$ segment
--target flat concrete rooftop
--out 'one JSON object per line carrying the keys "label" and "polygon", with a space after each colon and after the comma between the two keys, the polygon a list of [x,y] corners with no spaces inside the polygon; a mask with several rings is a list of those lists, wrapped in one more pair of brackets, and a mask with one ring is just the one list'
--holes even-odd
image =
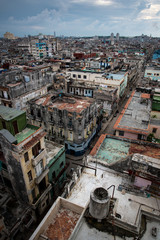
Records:
{"label": "flat concrete rooftop", "polygon": [[64,146],[59,144],[55,142],[47,141],[46,139],[45,143],[46,147],[47,162],[48,164],[50,160],[54,159],[54,156],[55,158],[57,154],[63,149],[64,149]]}
{"label": "flat concrete rooftop", "polygon": [[25,111],[19,110],[12,108],[7,107],[2,105],[0,105],[0,114],[1,118],[2,118],[7,121],[9,121],[25,113]]}
{"label": "flat concrete rooftop", "polygon": [[[72,237],[71,240],[83,240],[81,239],[90,240],[115,240],[113,239],[119,240],[123,240],[124,238],[124,236],[122,239],[119,235],[118,237],[115,233],[115,238],[113,234],[106,232],[101,231],[91,225],[90,226],[84,217],[83,217],[80,224],[79,223],[78,229]],[[147,220],[146,229],[146,230],[141,240],[151,240],[160,239],[160,230],[159,232],[160,227],[160,223],[157,221],[151,220]],[[156,238],[152,236],[152,229],[156,227],[157,229],[157,236]],[[125,237],[125,238],[127,240],[131,240],[135,238],[131,237]],[[124,232],[126,233],[125,229]]]}
{"label": "flat concrete rooftop", "polygon": [[132,154],[138,153],[145,156],[153,158],[160,159],[160,148],[157,148],[157,145],[151,144],[153,145],[147,145],[146,142],[141,141],[141,145],[137,142],[126,139],[119,137],[112,136],[105,134],[103,134],[98,140],[96,144],[90,153],[90,157],[89,158],[94,155],[94,162],[95,160],[104,164],[105,165],[109,165],[119,161],[123,159]]}
{"label": "flat concrete rooftop", "polygon": [[150,118],[151,106],[151,101],[148,97],[148,94],[146,98],[145,99],[141,92],[133,92],[128,100],[128,101],[121,113],[114,126],[114,129],[124,129],[129,130],[133,129],[137,131],[148,131],[148,127]]}
{"label": "flat concrete rooftop", "polygon": [[[90,195],[91,191],[97,187],[102,187],[106,189],[110,187],[111,185],[115,185],[115,189],[114,198],[117,199],[113,213],[114,215],[119,214],[120,218],[120,222],[132,228],[139,228],[141,214],[139,213],[142,211],[156,219],[156,218],[160,220],[159,215],[160,217],[160,199],[153,197],[148,198],[130,194],[129,192],[125,192],[117,191],[119,185],[123,180],[126,177],[116,172],[108,169],[97,163],[97,171],[96,177],[94,170],[88,168],[84,170],[81,177],[75,186],[72,190],[68,198],[69,201],[74,203],[83,207],[87,206],[90,199]],[[113,187],[108,190],[109,195],[112,196]],[[96,166],[95,163],[90,163],[91,168]],[[89,239],[91,238],[86,238]]]}
{"label": "flat concrete rooftop", "polygon": [[48,107],[50,111],[55,108],[56,109],[63,110],[67,110],[69,112],[75,112],[79,113],[81,112],[92,104],[95,101],[92,99],[86,99],[70,97],[65,96],[61,96],[53,100],[55,101],[52,101],[51,99],[52,95],[50,94],[47,95],[39,98],[40,99],[35,100],[35,104],[39,105],[46,106]]}

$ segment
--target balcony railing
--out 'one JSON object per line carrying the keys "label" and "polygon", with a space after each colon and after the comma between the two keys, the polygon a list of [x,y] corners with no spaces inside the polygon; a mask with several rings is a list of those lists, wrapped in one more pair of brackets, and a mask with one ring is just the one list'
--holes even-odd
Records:
{"label": "balcony railing", "polygon": [[49,170],[48,168],[47,168],[43,170],[41,174],[37,177],[35,179],[35,184],[39,184],[44,177],[48,174]]}
{"label": "balcony railing", "polygon": [[39,202],[43,200],[51,189],[52,189],[52,185],[50,184],[48,184],[48,185],[44,191],[39,197],[36,202],[32,204],[32,206],[35,210],[37,206],[38,206]]}
{"label": "balcony railing", "polygon": [[32,164],[34,168],[37,164],[38,164],[40,160],[44,158],[45,154],[45,150],[43,149],[42,148],[39,152],[39,154],[35,157],[32,158]]}

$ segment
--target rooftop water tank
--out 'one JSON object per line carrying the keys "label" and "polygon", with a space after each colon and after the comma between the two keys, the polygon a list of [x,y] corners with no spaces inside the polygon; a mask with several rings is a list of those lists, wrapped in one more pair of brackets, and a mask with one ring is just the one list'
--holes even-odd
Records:
{"label": "rooftop water tank", "polygon": [[106,218],[109,212],[110,201],[110,197],[108,195],[108,191],[105,189],[101,187],[100,187],[93,190],[90,195],[89,212],[93,218],[100,220]]}

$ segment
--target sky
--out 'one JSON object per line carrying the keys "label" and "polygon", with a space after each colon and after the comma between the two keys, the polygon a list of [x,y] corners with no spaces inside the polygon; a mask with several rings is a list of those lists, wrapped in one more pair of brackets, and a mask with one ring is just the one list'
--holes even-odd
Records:
{"label": "sky", "polygon": [[154,37],[160,37],[160,0],[4,0],[0,0],[1,4],[0,11],[0,36],[1,38],[6,31],[12,32],[15,36],[23,37],[29,35],[38,35],[39,33],[53,35],[55,31],[57,36],[108,36],[113,32],[114,34],[118,33],[122,36],[135,36],[143,34],[150,35],[150,34]]}

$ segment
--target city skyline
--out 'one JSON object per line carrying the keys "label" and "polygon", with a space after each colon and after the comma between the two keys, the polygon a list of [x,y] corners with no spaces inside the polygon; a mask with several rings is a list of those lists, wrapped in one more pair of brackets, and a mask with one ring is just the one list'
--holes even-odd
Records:
{"label": "city skyline", "polygon": [[159,29],[158,22],[160,18],[160,3],[156,0],[133,0],[131,3],[126,0],[81,0],[51,1],[24,0],[23,2],[19,0],[12,1],[6,0],[5,3],[1,3],[0,18],[0,36],[3,37],[3,34],[7,31],[11,32],[16,36],[22,37],[26,35],[36,35],[41,32],[45,34],[53,35],[55,31],[57,35],[74,36],[110,35],[111,32],[115,33],[119,32],[121,36],[132,36],[144,34],[159,37]]}

